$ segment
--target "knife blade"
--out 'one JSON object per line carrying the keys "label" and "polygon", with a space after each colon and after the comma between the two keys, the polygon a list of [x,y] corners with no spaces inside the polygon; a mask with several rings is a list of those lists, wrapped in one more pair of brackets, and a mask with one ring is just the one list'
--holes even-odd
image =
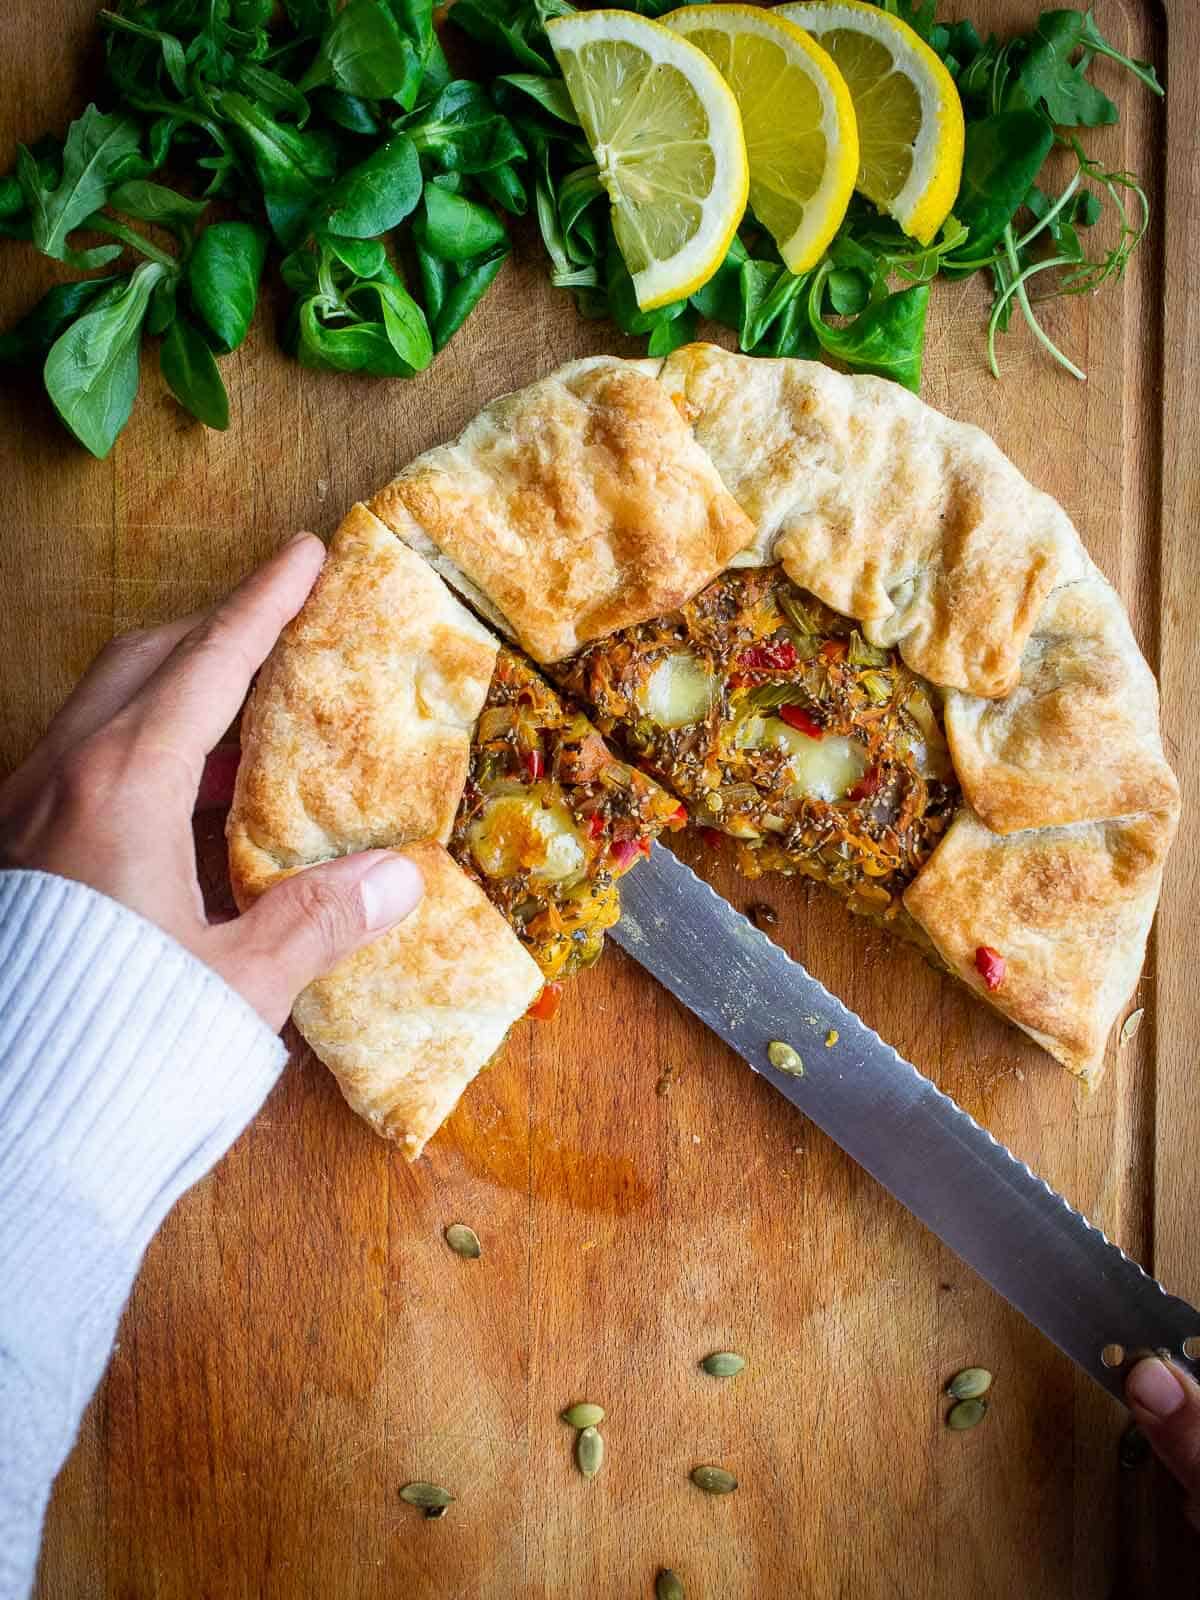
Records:
{"label": "knife blade", "polygon": [[[1087,1219],[668,850],[655,843],[650,857],[621,879],[621,919],[608,935],[897,1198],[900,1202],[1102,1386],[1121,1399],[1124,1372],[1136,1356],[1161,1352],[1200,1374],[1200,1311],[1166,1291]],[[803,1076],[772,1068],[766,1047],[777,1039],[792,1046],[803,1062]]]}

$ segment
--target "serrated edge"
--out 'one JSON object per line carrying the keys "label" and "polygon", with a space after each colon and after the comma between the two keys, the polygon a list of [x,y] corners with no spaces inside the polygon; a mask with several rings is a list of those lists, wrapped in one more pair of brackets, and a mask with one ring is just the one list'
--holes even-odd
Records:
{"label": "serrated edge", "polygon": [[[1181,1314],[1194,1319],[1200,1334],[1200,1312],[1184,1299],[1171,1293],[1090,1219],[990,1132],[956,1101],[895,1049],[797,961],[672,851],[657,841],[652,844],[651,861],[670,860],[663,870],[680,872],[707,893],[724,914],[734,917],[763,949],[768,961],[795,970],[817,990],[831,1010],[881,1048],[899,1066],[905,1068],[978,1133],[1083,1226]],[[636,923],[627,928],[623,906],[621,919],[609,929],[609,936],[640,965],[637,946],[647,937]],[[765,1043],[762,1062],[754,1062],[734,1045],[728,1046],[744,1057],[755,1074],[768,1078],[782,1093],[784,1084],[795,1092],[795,1078],[772,1067],[766,1057]],[[1200,1374],[1200,1362],[1184,1356],[1180,1350],[1173,1350],[1172,1360]],[[622,937],[623,930],[635,933],[632,941]],[[843,1035],[834,1050],[849,1042]],[[1120,1366],[1109,1370],[1120,1373]]]}

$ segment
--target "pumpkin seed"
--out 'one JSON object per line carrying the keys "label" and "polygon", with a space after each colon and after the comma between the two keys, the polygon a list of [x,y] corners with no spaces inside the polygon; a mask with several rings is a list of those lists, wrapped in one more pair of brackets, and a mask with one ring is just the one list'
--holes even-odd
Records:
{"label": "pumpkin seed", "polygon": [[768,1059],[773,1067],[782,1072],[800,1077],[804,1075],[804,1067],[801,1058],[792,1046],[782,1041],[771,1041],[768,1046]]}
{"label": "pumpkin seed", "polygon": [[428,1510],[440,1508],[444,1509],[454,1501],[455,1496],[443,1487],[424,1481],[414,1481],[403,1486],[399,1492],[400,1498],[408,1504]]}
{"label": "pumpkin seed", "polygon": [[1139,1008],[1129,1014],[1125,1020],[1120,1033],[1120,1043],[1125,1044],[1135,1036],[1144,1018],[1144,1008]]}
{"label": "pumpkin seed", "polygon": [[561,1413],[561,1420],[580,1431],[598,1426],[605,1416],[604,1408],[594,1403],[581,1402],[571,1406]]}
{"label": "pumpkin seed", "polygon": [[946,1418],[947,1427],[956,1431],[963,1431],[974,1427],[982,1421],[987,1411],[987,1402],[979,1397],[960,1401],[952,1407]]}
{"label": "pumpkin seed", "polygon": [[655,1592],[656,1600],[686,1600],[684,1585],[676,1573],[670,1569],[661,1569],[656,1577]]}
{"label": "pumpkin seed", "polygon": [[481,1244],[475,1232],[465,1224],[457,1223],[446,1227],[444,1234],[445,1241],[454,1252],[467,1259],[479,1259],[482,1254]]}
{"label": "pumpkin seed", "polygon": [[958,1401],[977,1399],[986,1393],[992,1384],[993,1376],[991,1372],[981,1367],[969,1367],[956,1374],[947,1387],[946,1394]]}
{"label": "pumpkin seed", "polygon": [[732,1473],[721,1467],[709,1465],[695,1467],[690,1476],[693,1483],[706,1493],[714,1495],[723,1495],[731,1493],[737,1489],[738,1485],[737,1479]]}
{"label": "pumpkin seed", "polygon": [[825,1047],[831,1049],[836,1045],[840,1037],[838,1030],[830,1028],[827,1033],[825,1039]]}
{"label": "pumpkin seed", "polygon": [[723,1351],[710,1354],[700,1364],[701,1368],[707,1375],[718,1378],[726,1378],[734,1376],[741,1372],[746,1364],[744,1358],[734,1352]]}
{"label": "pumpkin seed", "polygon": [[576,1460],[579,1471],[587,1480],[592,1478],[600,1471],[604,1457],[604,1441],[595,1426],[588,1426],[579,1432],[576,1448]]}

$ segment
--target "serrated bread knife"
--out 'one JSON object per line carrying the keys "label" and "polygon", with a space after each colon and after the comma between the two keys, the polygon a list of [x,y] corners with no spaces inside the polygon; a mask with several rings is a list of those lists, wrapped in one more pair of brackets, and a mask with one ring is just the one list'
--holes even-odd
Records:
{"label": "serrated bread knife", "polygon": [[[897,1198],[900,1202],[1100,1384],[1120,1399],[1130,1360],[1147,1353],[1168,1354],[1191,1372],[1200,1374],[1200,1311],[1166,1291],[1076,1210],[670,852],[655,843],[649,859],[621,879],[622,915],[609,936]],[[803,1062],[803,1076],[774,1069],[766,1051],[773,1040],[791,1045]]]}

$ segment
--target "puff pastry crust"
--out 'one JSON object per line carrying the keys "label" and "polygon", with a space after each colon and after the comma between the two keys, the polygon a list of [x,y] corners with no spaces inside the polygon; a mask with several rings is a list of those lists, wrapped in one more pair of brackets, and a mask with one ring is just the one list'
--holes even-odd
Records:
{"label": "puff pastry crust", "polygon": [[753,526],[721,481],[717,468],[645,365],[600,357],[579,362],[485,408],[454,443],[423,454],[370,502],[375,514],[416,547],[434,555],[453,582],[462,574],[473,598],[483,594],[490,617],[498,614],[528,653],[539,662],[555,662],[591,640],[676,607],[723,569],[753,538]]}
{"label": "puff pastry crust", "polygon": [[[1090,560],[1063,509],[1030,485],[984,433],[940,415],[901,387],[803,361],[749,358],[698,344],[658,362],[580,361],[486,408],[453,444],[426,453],[342,524],[317,587],[264,669],[244,720],[244,756],[229,831],[232,879],[243,904],[285,871],[371,845],[410,846],[426,877],[427,897],[413,918],[309,988],[296,1007],[296,1020],[357,1111],[414,1156],[538,991],[539,971],[502,917],[443,851],[464,786],[472,731],[488,690],[497,642],[449,592],[439,573],[539,662],[557,663],[588,643],[671,612],[729,567],[781,561],[790,579],[857,623],[871,644],[893,647],[943,697],[946,736],[965,804],[904,895],[905,907],[955,974],[1089,1084],[1099,1078],[1109,1028],[1137,980],[1179,807],[1178,788],[1161,748],[1156,687],[1119,599]],[[1002,987],[988,992],[974,965],[980,945],[1004,954]]]}
{"label": "puff pastry crust", "polygon": [[543,986],[542,972],[477,884],[467,877],[439,844],[429,842],[408,846],[403,852],[422,870],[426,893],[416,911],[377,942],[362,948],[304,991],[297,1001],[293,1018],[316,1054],[334,1072],[345,1099],[378,1133],[398,1143],[408,1159],[415,1160],[475,1076],[500,1047],[512,1023],[522,1016]]}

